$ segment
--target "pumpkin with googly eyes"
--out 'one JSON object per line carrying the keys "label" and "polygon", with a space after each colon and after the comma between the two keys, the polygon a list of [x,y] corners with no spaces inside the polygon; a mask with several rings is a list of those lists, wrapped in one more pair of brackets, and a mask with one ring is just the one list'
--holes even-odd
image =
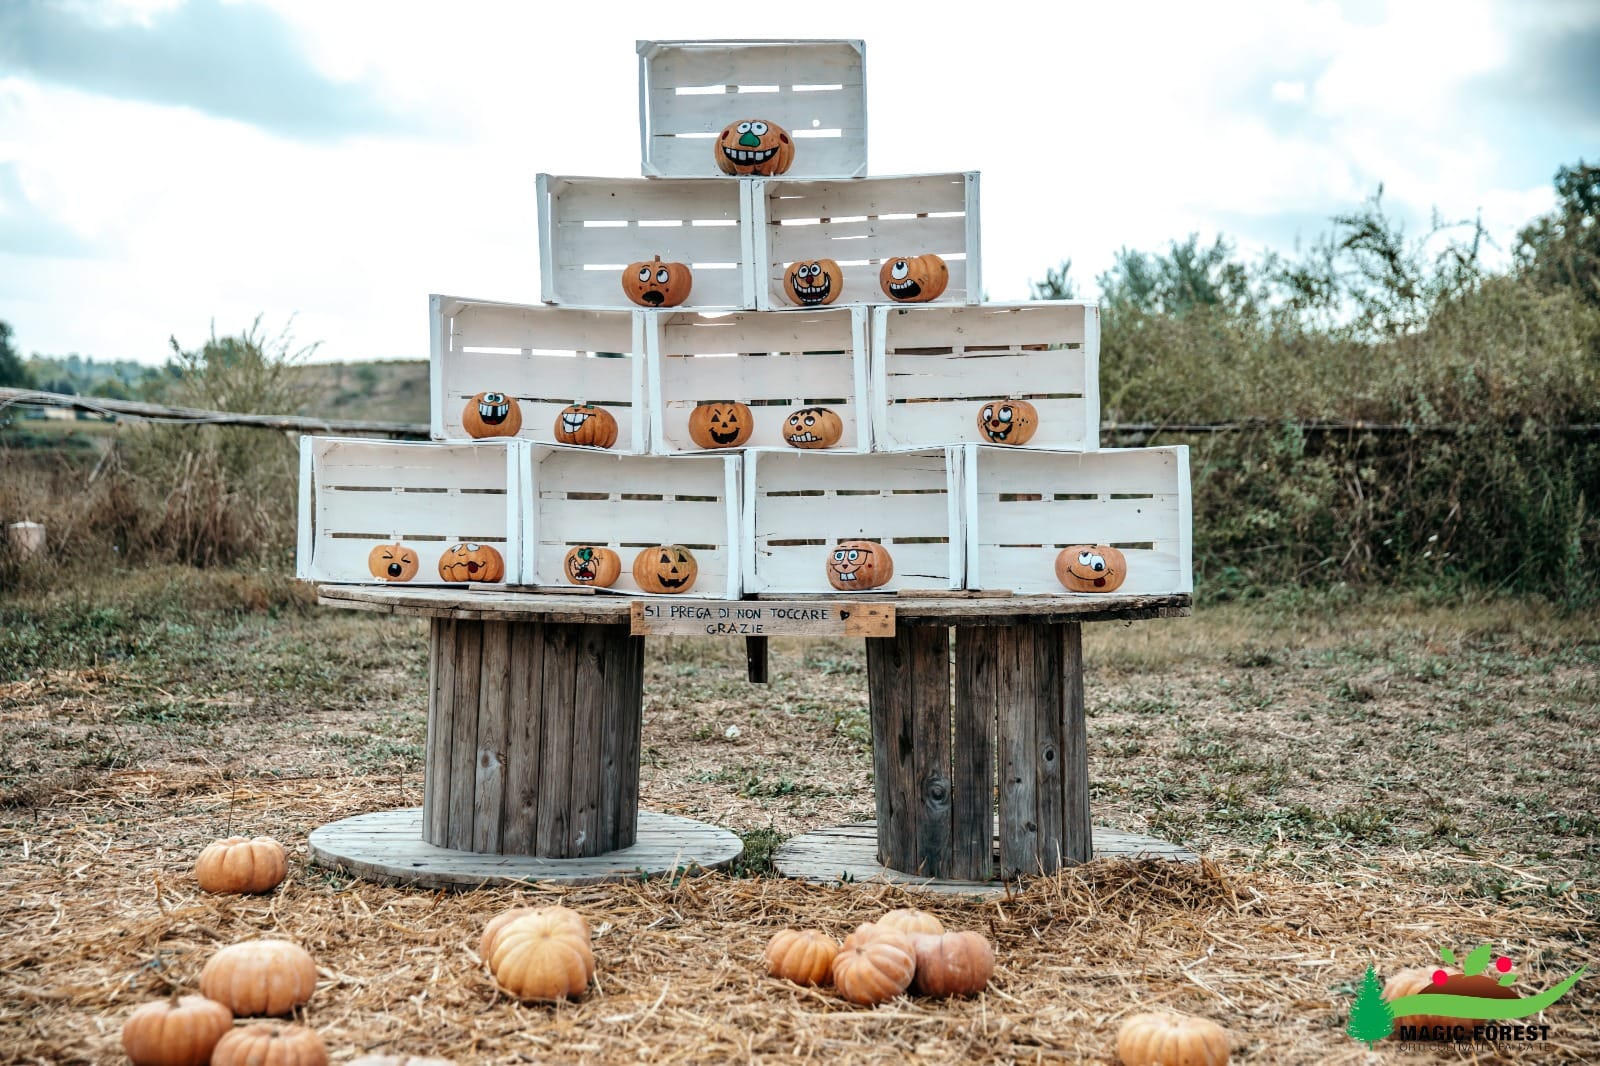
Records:
{"label": "pumpkin with googly eyes", "polygon": [[523,421],[519,403],[516,398],[506,393],[496,392],[480,392],[469,399],[463,411],[462,420],[463,427],[467,434],[476,439],[516,436],[521,431]]}
{"label": "pumpkin with googly eyes", "polygon": [[1122,585],[1127,575],[1127,564],[1124,554],[1116,548],[1106,545],[1071,545],[1060,551],[1055,563],[1055,572],[1062,585],[1071,592],[1102,593],[1113,592]]}
{"label": "pumpkin with googly eyes", "polygon": [[1010,399],[986,402],[978,413],[977,423],[982,439],[988,443],[1011,445],[1025,445],[1034,435],[1038,427],[1038,413],[1034,405],[1025,400]]}
{"label": "pumpkin with googly eyes", "polygon": [[452,583],[494,583],[502,581],[505,575],[504,559],[496,549],[488,545],[473,543],[458,543],[447,549],[441,557],[438,566],[439,574],[444,581]]}
{"label": "pumpkin with googly eyes", "polygon": [[949,270],[943,259],[937,255],[930,253],[920,256],[886,259],[880,269],[880,288],[892,300],[903,303],[932,301],[942,295],[949,282]]}
{"label": "pumpkin with googly eyes", "polygon": [[753,412],[749,406],[740,402],[700,403],[690,412],[688,426],[690,437],[700,448],[711,449],[738,447],[744,445],[751,437],[754,427]]}
{"label": "pumpkin with googly eyes", "polygon": [[387,582],[404,582],[412,580],[417,574],[419,569],[419,557],[415,551],[399,543],[377,545],[369,553],[368,560],[369,570],[374,577]]}
{"label": "pumpkin with googly eyes", "polygon": [[564,559],[563,571],[567,580],[574,585],[610,588],[620,575],[620,557],[616,552],[606,547],[591,545],[581,545],[570,548]]}
{"label": "pumpkin with googly eyes", "polygon": [[678,594],[692,589],[698,574],[698,564],[692,553],[685,546],[673,544],[646,548],[638,553],[632,567],[633,576],[640,589],[647,593]]}
{"label": "pumpkin with googly eyes", "polygon": [[843,289],[844,280],[841,269],[836,261],[829,258],[791,263],[784,272],[786,292],[800,306],[820,306],[832,303]]}
{"label": "pumpkin with googly eyes", "polygon": [[842,419],[836,412],[827,408],[815,407],[801,409],[793,412],[786,418],[782,426],[782,436],[785,443],[799,449],[826,449],[838,443],[843,433]]}
{"label": "pumpkin with googly eyes", "polygon": [[678,262],[663,262],[658,254],[653,260],[630,263],[622,273],[621,282],[624,293],[631,302],[647,308],[673,307],[682,304],[688,297],[692,289],[692,271],[688,265]]}
{"label": "pumpkin with googly eyes", "polygon": [[716,164],[724,173],[739,176],[776,176],[785,173],[794,160],[794,142],[784,127],[765,119],[748,119],[732,123],[725,127],[713,145]]}
{"label": "pumpkin with googly eyes", "polygon": [[894,571],[892,558],[883,544],[870,541],[853,540],[839,542],[828,556],[826,562],[827,578],[834,588],[843,591],[865,591],[882,586],[892,579]]}

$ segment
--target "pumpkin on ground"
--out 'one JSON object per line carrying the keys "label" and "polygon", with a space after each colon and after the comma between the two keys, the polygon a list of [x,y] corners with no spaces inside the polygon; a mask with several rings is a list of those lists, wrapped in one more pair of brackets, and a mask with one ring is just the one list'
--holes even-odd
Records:
{"label": "pumpkin on ground", "polygon": [[782,432],[784,443],[803,450],[830,448],[841,439],[843,432],[842,418],[832,409],[817,407],[795,410],[784,420]]}
{"label": "pumpkin on ground", "polygon": [[270,891],[283,881],[288,870],[285,848],[273,838],[262,836],[251,839],[234,836],[210,844],[202,851],[196,864],[196,876],[201,890],[214,893],[258,893]]}
{"label": "pumpkin on ground", "polygon": [[887,912],[873,924],[879,927],[895,930],[909,935],[932,934],[938,935],[945,932],[943,924],[935,915],[916,908],[899,908]]}
{"label": "pumpkin on ground", "polygon": [[469,399],[463,411],[462,418],[463,427],[467,434],[476,439],[516,436],[521,430],[523,421],[520,406],[515,397],[503,392],[480,392]]}
{"label": "pumpkin on ground", "polygon": [[569,549],[564,559],[563,574],[569,582],[576,585],[610,588],[620,575],[621,563],[618,553],[607,547],[591,545],[579,545]]}
{"label": "pumpkin on ground", "polygon": [[502,581],[505,575],[504,559],[496,549],[488,545],[473,543],[459,543],[446,550],[440,559],[438,567],[439,574],[444,581],[454,583],[482,582],[495,583]]}
{"label": "pumpkin on ground", "polygon": [[237,1016],[283,1016],[309,1001],[314,991],[317,977],[316,967],[310,955],[296,943],[278,939],[263,939],[229,945],[219,950],[206,964],[201,973],[200,988],[203,995],[228,1007]]}
{"label": "pumpkin on ground", "polygon": [[820,306],[832,303],[842,290],[844,281],[839,263],[831,259],[820,259],[791,263],[784,272],[786,291],[796,303],[805,306]]}
{"label": "pumpkin on ground", "polygon": [[[1425,993],[1470,996],[1499,999],[1521,998],[1513,987],[1500,985],[1497,977],[1486,974],[1467,975],[1456,966],[1436,966],[1403,969],[1390,976],[1384,983],[1382,997],[1386,1003],[1401,997]],[[1402,1025],[1419,1027],[1452,1026],[1463,1022],[1460,1018],[1432,1015],[1409,1015],[1395,1018],[1395,1030]],[[1434,976],[1441,971],[1446,976],[1443,982],[1435,981]]]}
{"label": "pumpkin on ground", "polygon": [[938,298],[948,285],[949,275],[948,268],[943,259],[937,255],[929,253],[925,255],[885,260],[880,269],[880,288],[892,300],[899,302],[927,302]]}
{"label": "pumpkin on ground", "polygon": [[1056,575],[1063,586],[1071,592],[1110,593],[1121,587],[1127,575],[1126,558],[1121,551],[1108,545],[1070,545],[1058,554],[1055,564]]}
{"label": "pumpkin on ground", "polygon": [[315,1031],[302,1025],[259,1022],[230,1031],[217,1043],[210,1066],[327,1066],[328,1060],[325,1044]]}
{"label": "pumpkin on ground", "polygon": [[743,402],[724,403],[700,403],[690,412],[688,426],[690,437],[698,447],[709,449],[743,446],[750,438],[754,428],[753,411]]}
{"label": "pumpkin on ground", "polygon": [[1119,1029],[1117,1044],[1118,1055],[1125,1066],[1222,1066],[1229,1061],[1231,1040],[1226,1030],[1210,1020],[1174,1013],[1145,1013],[1130,1016]]}
{"label": "pumpkin on ground", "polygon": [[986,442],[995,444],[1022,445],[1031,440],[1037,430],[1039,422],[1037,409],[1028,401],[1017,399],[989,401],[983,405],[978,414],[977,423],[981,436]]}
{"label": "pumpkin on ground", "polygon": [[851,1002],[863,1005],[880,1003],[904,992],[910,985],[915,967],[914,950],[908,937],[894,930],[881,930],[865,942],[853,947],[847,946],[835,957],[832,968],[833,983],[843,997]]}
{"label": "pumpkin on ground", "polygon": [[631,302],[649,308],[673,307],[682,304],[690,294],[692,287],[692,271],[688,265],[680,262],[663,262],[658,254],[653,260],[630,263],[623,271],[621,281],[624,293]]}
{"label": "pumpkin on ground", "polygon": [[615,417],[605,407],[584,403],[575,403],[564,408],[559,412],[553,428],[553,434],[558,443],[609,448],[616,442],[619,431]]}
{"label": "pumpkin on ground", "polygon": [[872,541],[840,541],[826,558],[825,565],[828,580],[834,588],[844,591],[865,591],[882,586],[892,579],[894,572],[892,557],[883,545]]}
{"label": "pumpkin on ground", "polygon": [[916,958],[913,989],[919,993],[934,996],[963,996],[976,994],[986,986],[993,973],[995,962],[994,951],[987,938],[976,932],[965,931],[939,934],[923,933],[912,937]]}
{"label": "pumpkin on ground", "polygon": [[581,915],[564,906],[539,907],[515,917],[495,931],[492,938],[486,928],[484,940],[489,946],[488,964],[499,986],[509,995],[525,1001],[551,1001],[582,996],[595,971],[588,925]]}
{"label": "pumpkin on ground", "polygon": [[233,1016],[226,1006],[203,996],[190,994],[147,1003],[133,1011],[123,1025],[121,1036],[124,1051],[135,1066],[208,1066],[216,1043],[232,1028]]}
{"label": "pumpkin on ground", "polygon": [[770,974],[803,985],[822,985],[830,979],[832,964],[840,949],[838,942],[826,934],[813,930],[785,929],[776,934],[769,943],[765,955]]}
{"label": "pumpkin on ground", "polygon": [[392,582],[405,582],[415,577],[419,569],[419,556],[414,550],[400,543],[376,545],[369,553],[368,560],[369,570],[372,575],[380,580]]}
{"label": "pumpkin on ground", "polygon": [[716,164],[724,173],[739,176],[776,176],[788,171],[794,157],[794,144],[787,131],[776,123],[762,119],[746,119],[731,123],[725,127],[713,145]]}

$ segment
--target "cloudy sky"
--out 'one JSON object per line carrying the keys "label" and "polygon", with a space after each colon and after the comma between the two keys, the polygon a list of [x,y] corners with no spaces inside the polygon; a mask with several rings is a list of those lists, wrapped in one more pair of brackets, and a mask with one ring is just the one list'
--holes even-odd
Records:
{"label": "cloudy sky", "polygon": [[426,358],[428,293],[527,302],[538,300],[535,174],[638,175],[636,39],[860,37],[867,45],[871,173],[982,170],[984,281],[991,300],[1026,298],[1029,282],[1068,256],[1087,288],[1120,246],[1152,250],[1191,232],[1230,235],[1247,254],[1308,241],[1384,183],[1386,204],[1419,227],[1431,216],[1481,217],[1504,249],[1521,223],[1550,206],[1556,166],[1600,155],[1600,10],[1594,0],[1482,0],[1129,4],[984,0],[957,22],[936,5],[673,4],[302,0],[3,0],[0,4],[0,312],[23,351],[162,361],[170,334],[187,347],[262,319],[273,333],[287,324],[324,359]]}

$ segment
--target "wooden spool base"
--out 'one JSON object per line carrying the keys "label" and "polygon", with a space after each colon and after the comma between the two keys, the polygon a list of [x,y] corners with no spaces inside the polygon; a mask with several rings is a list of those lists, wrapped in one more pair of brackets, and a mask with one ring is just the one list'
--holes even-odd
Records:
{"label": "wooden spool base", "polygon": [[358,815],[317,828],[308,837],[314,863],[379,883],[432,888],[469,889],[490,884],[521,884],[540,881],[574,885],[640,879],[690,866],[708,870],[726,866],[742,854],[742,841],[730,831],[679,816],[639,810],[637,836],[634,845],[597,856],[565,859],[483,853],[434,846],[422,840],[423,814],[420,807]]}
{"label": "wooden spool base", "polygon": [[[789,839],[774,852],[773,861],[779,874],[788,878],[832,885],[847,883],[886,882],[912,889],[948,894],[999,895],[1005,891],[1005,883],[997,880],[987,882],[919,877],[888,868],[877,860],[878,837],[876,823],[869,821],[811,832]],[[1150,837],[1095,826],[1092,836],[1094,858],[1156,859],[1198,864],[1199,856],[1188,849]]]}

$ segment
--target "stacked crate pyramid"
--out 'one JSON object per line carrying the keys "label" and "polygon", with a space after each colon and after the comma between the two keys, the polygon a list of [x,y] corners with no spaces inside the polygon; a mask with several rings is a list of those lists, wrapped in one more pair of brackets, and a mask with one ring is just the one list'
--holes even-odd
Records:
{"label": "stacked crate pyramid", "polygon": [[[641,548],[670,542],[691,548],[701,569],[691,597],[831,593],[823,560],[840,539],[878,540],[892,552],[896,576],[882,591],[986,588],[1066,596],[1052,566],[1067,544],[1114,544],[1129,560],[1124,595],[1192,592],[1190,489],[1186,448],[1098,449],[1098,310],[1091,302],[982,303],[977,172],[867,177],[865,49],[860,41],[715,41],[639,43],[642,178],[537,177],[541,305],[519,305],[436,295],[430,298],[432,424],[429,444],[308,437],[302,441],[299,576],[313,581],[374,582],[366,557],[375,544],[402,541],[421,556],[415,584],[439,584],[436,558],[455,541],[492,544],[506,556],[508,583],[558,591],[570,545],[609,544],[624,561],[614,592],[638,597],[629,566]],[[780,177],[727,177],[714,166],[712,140],[727,124],[760,117],[793,133],[795,162]],[[670,309],[640,309],[623,297],[622,268],[657,256],[692,266],[690,302]],[[883,260],[935,252],[950,266],[950,284],[934,302],[893,304],[877,285]],[[751,406],[757,428],[745,448],[702,451],[688,437],[689,414],[698,403],[737,401]],[[1039,410],[1039,430],[1026,446],[982,444],[976,417],[986,400],[1027,399]],[[524,424],[516,439],[471,440],[460,421],[469,398],[486,390],[517,396]],[[783,275],[790,262],[833,258],[845,277],[842,294],[827,307],[799,308],[784,293]],[[574,401],[603,405],[616,416],[620,435],[610,450],[555,443],[557,412]],[[779,426],[791,410],[830,407],[844,422],[843,439],[826,451],[786,447]]]}

